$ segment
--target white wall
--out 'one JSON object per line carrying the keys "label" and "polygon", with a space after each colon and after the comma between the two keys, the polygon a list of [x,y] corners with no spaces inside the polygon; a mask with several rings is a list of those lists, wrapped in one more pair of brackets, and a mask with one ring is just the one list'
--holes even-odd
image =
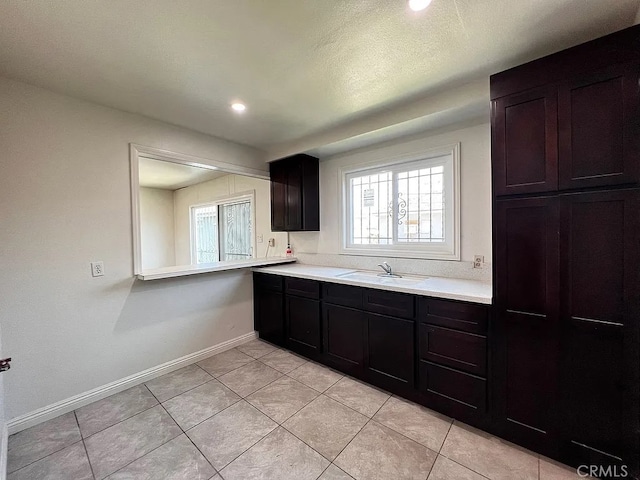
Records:
{"label": "white wall", "polygon": [[264,179],[240,175],[231,174],[174,191],[174,195],[176,260],[178,265],[186,265],[191,263],[190,232],[190,209],[192,205],[214,201],[222,197],[255,190],[255,216],[256,220],[255,231],[256,236],[262,235],[263,243],[256,243],[256,257],[264,257],[267,252],[267,243],[269,238],[275,238],[275,246],[269,249],[269,256],[284,256],[286,247],[286,233],[271,231],[270,202],[270,182]]}
{"label": "white wall", "polygon": [[[4,354],[13,357],[12,369],[4,374],[7,416],[11,418],[168,361],[253,331],[251,273],[240,271],[147,282],[133,281],[130,183],[128,146],[131,142],[268,171],[260,151],[134,115],[48,92],[22,83],[0,78],[0,319]],[[104,260],[105,277],[91,278],[90,261]]]}
{"label": "white wall", "polygon": [[320,232],[291,233],[291,240],[294,253],[304,261],[312,263],[328,263],[374,269],[381,259],[372,257],[358,257],[346,255],[335,255],[341,248],[339,189],[339,169],[347,166],[387,159],[406,154],[416,153],[454,143],[460,142],[461,182],[461,262],[418,260],[395,260],[398,270],[407,273],[427,273],[433,275],[450,275],[471,278],[487,277],[489,273],[488,265],[481,271],[472,271],[473,255],[483,255],[487,264],[491,262],[491,213],[490,124],[484,124],[461,127],[451,127],[441,131],[428,133],[357,150],[323,159],[320,164],[321,199],[320,204]]}
{"label": "white wall", "polygon": [[140,187],[139,192],[140,226],[142,266],[143,270],[154,269],[176,265],[174,230],[174,192],[170,190],[144,187]]}

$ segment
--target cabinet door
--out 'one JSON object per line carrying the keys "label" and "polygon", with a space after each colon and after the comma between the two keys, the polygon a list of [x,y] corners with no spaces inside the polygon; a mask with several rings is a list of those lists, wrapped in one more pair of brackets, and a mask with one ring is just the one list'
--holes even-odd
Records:
{"label": "cabinet door", "polygon": [[501,98],[495,101],[492,106],[492,160],[495,195],[503,195],[553,191],[557,189],[557,94],[555,89],[550,86]]}
{"label": "cabinet door", "polygon": [[282,293],[261,288],[257,286],[254,290],[254,312],[256,329],[259,333],[260,338],[284,347],[284,302]]}
{"label": "cabinet door", "polygon": [[637,183],[639,179],[640,160],[638,146],[640,134],[640,124],[638,114],[638,64],[631,65],[618,65],[573,80],[561,86],[559,90],[558,108],[560,189],[571,189],[632,183]]}
{"label": "cabinet door", "polygon": [[640,194],[638,190],[589,193],[562,196],[561,201],[561,269],[562,371],[563,435],[571,455],[576,461],[596,464],[611,463],[618,457],[627,462],[638,457],[637,447],[638,417],[637,402],[640,394],[638,384],[639,371],[638,350],[638,299],[640,295],[639,271],[640,261],[640,231],[638,227],[640,212]]}
{"label": "cabinet door", "polygon": [[365,324],[365,314],[359,310],[325,303],[323,307],[323,358],[326,363],[340,370],[357,377],[362,377],[364,370]]}
{"label": "cabinet door", "polygon": [[286,201],[287,207],[286,211],[285,228],[288,231],[302,230],[303,225],[303,201],[302,197],[303,193],[302,170],[302,166],[299,161],[291,161],[287,163],[287,180]]}
{"label": "cabinet door", "polygon": [[319,358],[321,350],[320,309],[320,302],[316,300],[286,295],[286,330],[287,336],[286,340],[288,348],[313,359]]}
{"label": "cabinet door", "polygon": [[395,393],[412,393],[414,385],[414,321],[373,314],[366,314],[367,328],[366,336],[367,340],[365,356],[366,377],[370,382]]}
{"label": "cabinet door", "polygon": [[559,273],[558,214],[557,199],[553,198],[533,198],[496,201],[495,235],[496,255],[496,320],[494,334],[496,350],[493,354],[496,419],[504,435],[532,448],[546,449],[550,447],[555,421],[558,351],[558,289]]}
{"label": "cabinet door", "polygon": [[287,206],[287,176],[286,167],[281,163],[276,162],[270,165],[271,204],[271,223],[273,231],[284,231],[286,226]]}

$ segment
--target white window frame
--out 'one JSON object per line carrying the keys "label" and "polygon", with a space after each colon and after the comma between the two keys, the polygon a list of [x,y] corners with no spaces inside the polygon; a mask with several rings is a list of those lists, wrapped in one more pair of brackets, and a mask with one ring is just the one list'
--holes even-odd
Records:
{"label": "white window frame", "polygon": [[215,160],[133,143],[129,143],[130,158],[131,216],[132,224],[133,270],[134,277],[145,273],[142,268],[142,256],[140,214],[139,158],[141,157],[213,170],[219,170],[231,174],[235,174],[269,180],[268,172],[252,168]]}
{"label": "white window frame", "polygon": [[[456,143],[432,149],[397,156],[384,160],[340,168],[339,179],[341,226],[341,254],[386,257],[415,258],[441,260],[460,260],[460,144]],[[431,159],[433,165],[444,165],[445,243],[413,243],[386,245],[360,245],[350,244],[351,232],[351,213],[349,181],[351,177],[383,170],[388,171],[404,171],[414,163],[419,162],[425,164],[427,169]],[[449,157],[443,164],[442,157]],[[397,229],[394,224],[394,237]]]}
{"label": "white window frame", "polygon": [[[251,242],[251,257],[246,258],[256,258],[256,245],[255,224],[256,220],[255,213],[255,190],[243,192],[222,197],[218,197],[211,201],[189,205],[190,239],[191,265],[197,265],[197,254],[195,240],[196,233],[193,213],[195,208],[207,206],[215,206],[218,212],[221,205],[227,205],[235,203],[242,203],[249,200],[251,205],[251,230],[250,234]],[[218,227],[218,259],[220,252],[220,228]],[[220,221],[218,217],[218,225]]]}

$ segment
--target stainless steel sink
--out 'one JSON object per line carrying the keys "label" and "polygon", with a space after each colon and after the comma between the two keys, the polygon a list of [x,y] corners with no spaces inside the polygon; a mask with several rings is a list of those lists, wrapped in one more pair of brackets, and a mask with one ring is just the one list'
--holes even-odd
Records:
{"label": "stainless steel sink", "polygon": [[384,285],[411,286],[419,284],[425,281],[428,277],[409,277],[405,276],[401,277],[393,277],[379,274],[374,272],[357,271],[338,275],[337,277],[362,282]]}

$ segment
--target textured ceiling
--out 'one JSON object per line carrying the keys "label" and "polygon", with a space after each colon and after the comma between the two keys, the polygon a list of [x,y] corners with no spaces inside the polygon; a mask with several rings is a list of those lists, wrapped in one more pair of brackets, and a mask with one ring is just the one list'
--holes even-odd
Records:
{"label": "textured ceiling", "polygon": [[[434,0],[428,9],[418,13],[408,10],[405,0],[1,0],[0,5],[0,74],[59,92],[144,115],[267,150],[287,152],[296,143],[332,129],[335,133],[323,142],[338,141],[344,125],[377,116],[397,106],[410,106],[413,101],[526,61],[632,25],[640,4],[638,0]],[[249,109],[241,116],[228,109],[232,100],[244,100]],[[414,112],[402,120],[416,119],[419,115]],[[474,101],[486,102],[485,96]]]}

